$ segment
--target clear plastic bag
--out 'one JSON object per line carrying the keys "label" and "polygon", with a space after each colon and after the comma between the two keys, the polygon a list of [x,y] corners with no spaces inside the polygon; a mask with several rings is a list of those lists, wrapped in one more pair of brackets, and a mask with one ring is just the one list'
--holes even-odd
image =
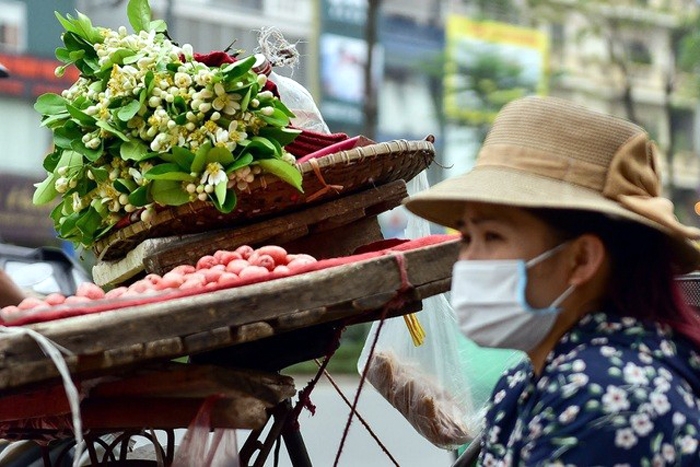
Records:
{"label": "clear plastic bag", "polygon": [[205,467],[240,467],[238,452],[236,429],[219,429],[211,430],[211,411],[219,397],[209,397],[204,402],[197,415],[188,428],[176,453],[171,467],[190,467],[194,466]]}
{"label": "clear plastic bag", "polygon": [[328,134],[330,131],[321,114],[312,96],[306,88],[294,80],[272,71],[269,76],[269,79],[276,84],[281,100],[295,115],[291,120],[292,125],[297,128]]}
{"label": "clear plastic bag", "polygon": [[[361,375],[368,363],[367,379],[378,392],[407,419],[416,431],[433,444],[439,447],[452,450],[471,441],[480,431],[487,401],[500,374],[523,358],[523,354],[517,351],[480,348],[461,334],[452,308],[443,294],[423,299],[423,311],[416,314],[426,335],[422,345],[416,346],[403,317],[387,319],[381,327],[379,322],[373,323],[358,361],[358,370]],[[419,238],[430,234],[429,223],[409,213],[406,238]],[[427,189],[427,176],[424,172],[409,183],[409,194]],[[370,351],[376,337],[376,343],[372,360],[368,362]]]}

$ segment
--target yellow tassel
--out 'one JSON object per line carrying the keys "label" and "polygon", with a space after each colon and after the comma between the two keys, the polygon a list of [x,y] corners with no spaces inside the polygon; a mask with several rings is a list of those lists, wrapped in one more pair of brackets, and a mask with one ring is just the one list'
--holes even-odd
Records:
{"label": "yellow tassel", "polygon": [[426,334],[422,326],[415,315],[415,314],[403,315],[403,317],[405,322],[407,326],[412,339],[414,345],[417,347],[423,344],[426,336]]}

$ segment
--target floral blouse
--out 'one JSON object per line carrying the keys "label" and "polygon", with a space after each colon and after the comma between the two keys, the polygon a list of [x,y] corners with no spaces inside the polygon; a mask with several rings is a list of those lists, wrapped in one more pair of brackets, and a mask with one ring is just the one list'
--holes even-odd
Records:
{"label": "floral blouse", "polygon": [[586,317],[563,337],[548,357],[540,377],[536,379],[530,362],[526,361],[506,372],[497,383],[487,410],[485,431],[479,466],[539,466],[544,465],[589,466],[700,466],[700,356],[686,340],[674,335],[671,329],[658,325],[645,325],[635,319],[597,313]]}

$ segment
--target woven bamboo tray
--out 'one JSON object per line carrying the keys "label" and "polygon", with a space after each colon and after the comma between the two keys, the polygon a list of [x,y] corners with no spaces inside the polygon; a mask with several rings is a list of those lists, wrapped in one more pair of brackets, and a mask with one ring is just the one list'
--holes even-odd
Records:
{"label": "woven bamboo tray", "polygon": [[300,164],[299,168],[303,175],[304,194],[273,176],[261,177],[251,184],[249,193],[241,194],[235,210],[228,214],[221,213],[208,202],[195,202],[161,211],[149,223],[137,222],[116,231],[95,243],[93,250],[100,259],[112,260],[124,257],[128,252],[145,239],[202,232],[218,228],[243,225],[254,219],[269,217],[335,198],[348,193],[402,179],[408,181],[428,167],[434,158],[434,147],[430,138],[422,141],[398,140],[367,145],[340,152]]}

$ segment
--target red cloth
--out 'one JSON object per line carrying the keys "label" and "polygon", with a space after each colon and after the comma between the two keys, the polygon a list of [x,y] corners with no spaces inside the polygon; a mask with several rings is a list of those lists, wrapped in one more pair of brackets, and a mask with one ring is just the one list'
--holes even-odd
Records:
{"label": "red cloth", "polygon": [[292,142],[285,146],[286,150],[298,159],[337,143],[347,140],[349,136],[345,133],[334,133],[328,134],[304,129]]}
{"label": "red cloth", "polygon": [[431,235],[414,240],[407,241],[399,240],[395,242],[391,240],[377,242],[357,250],[362,252],[350,256],[325,259],[300,268],[286,274],[273,272],[263,277],[239,279],[229,284],[224,284],[209,288],[204,287],[182,290],[176,289],[164,291],[160,293],[112,300],[98,300],[76,304],[37,308],[21,312],[14,312],[12,317],[4,316],[0,324],[7,326],[19,326],[39,322],[51,321],[68,317],[82,315],[159,302],[257,283],[362,261],[401,251],[408,251],[456,239],[455,235]]}

